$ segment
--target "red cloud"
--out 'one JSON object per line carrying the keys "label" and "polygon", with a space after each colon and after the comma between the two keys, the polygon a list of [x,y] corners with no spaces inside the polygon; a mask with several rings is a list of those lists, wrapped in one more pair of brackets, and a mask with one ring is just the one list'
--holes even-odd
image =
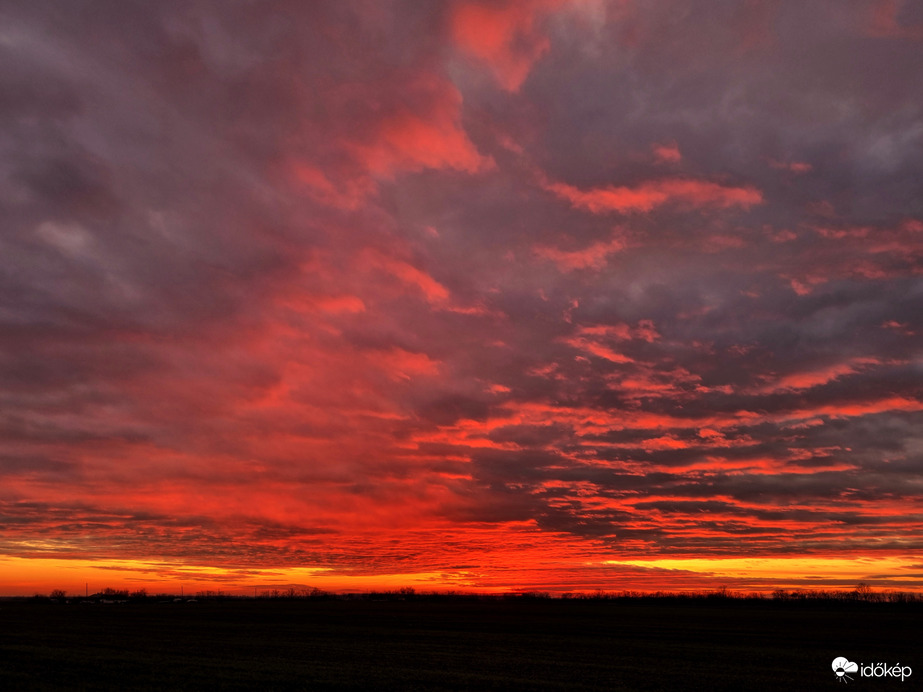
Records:
{"label": "red cloud", "polygon": [[618,341],[625,341],[633,339],[641,339],[650,343],[658,340],[660,336],[651,320],[640,320],[637,327],[633,328],[629,325],[624,323],[583,327],[579,331],[580,336],[598,337],[614,339]]}
{"label": "red cloud", "polygon": [[762,192],[752,187],[733,187],[696,179],[673,178],[646,182],[634,187],[620,186],[609,186],[585,191],[564,183],[545,183],[544,188],[570,202],[574,207],[585,209],[595,214],[614,212],[646,212],[663,205],[674,204],[695,208],[706,207],[725,208],[735,206],[746,208],[763,202]]}
{"label": "red cloud", "polygon": [[609,256],[616,253],[625,248],[625,244],[620,238],[597,242],[581,250],[569,251],[547,246],[536,246],[533,252],[538,256],[555,262],[562,271],[570,271],[582,269],[599,270],[606,266]]}
{"label": "red cloud", "polygon": [[280,299],[281,305],[297,312],[303,312],[310,313],[315,312],[334,313],[357,313],[365,311],[366,307],[362,299],[354,295],[304,296],[292,295]]}
{"label": "red cloud", "polygon": [[501,3],[484,3],[475,0],[458,5],[451,18],[451,34],[456,44],[465,51],[486,63],[502,87],[509,91],[517,91],[530,72],[534,63],[551,47],[547,37],[539,33],[536,24],[541,15],[560,4],[560,0],[530,0]]}
{"label": "red cloud", "polygon": [[449,168],[472,173],[495,166],[491,158],[482,156],[468,137],[460,122],[461,94],[451,83],[441,78],[423,74],[404,88],[416,105],[400,105],[395,111],[385,114],[378,124],[374,141],[352,145],[370,172],[387,178],[402,170],[417,171],[429,168]]}
{"label": "red cloud", "polygon": [[354,210],[360,207],[374,190],[374,186],[371,180],[366,176],[354,177],[344,181],[332,182],[326,173],[311,164],[300,162],[293,162],[291,166],[291,172],[297,186],[317,202],[336,208],[348,210]]}
{"label": "red cloud", "polygon": [[408,380],[416,376],[427,376],[436,375],[439,371],[439,362],[432,359],[424,353],[414,353],[398,348],[394,348],[377,356],[385,370],[394,378]]}
{"label": "red cloud", "polygon": [[447,289],[425,272],[404,261],[386,256],[378,252],[369,250],[364,253],[362,259],[362,264],[386,271],[401,281],[405,285],[414,287],[422,293],[428,302],[435,303],[442,302],[448,299],[449,293]]}
{"label": "red cloud", "polygon": [[666,144],[655,144],[652,148],[653,153],[657,161],[663,163],[676,163],[683,159],[677,144],[673,142]]}
{"label": "red cloud", "polygon": [[841,377],[855,373],[865,367],[882,364],[880,360],[875,358],[855,358],[846,362],[840,363],[816,370],[793,373],[783,376],[776,381],[758,390],[761,394],[788,390],[794,391],[813,388],[828,383]]}

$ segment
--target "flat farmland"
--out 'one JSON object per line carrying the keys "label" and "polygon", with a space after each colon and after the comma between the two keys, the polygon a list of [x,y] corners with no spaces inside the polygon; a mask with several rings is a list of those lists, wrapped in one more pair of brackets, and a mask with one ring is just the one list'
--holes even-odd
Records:
{"label": "flat farmland", "polygon": [[856,662],[902,664],[915,671],[909,679],[854,679],[864,689],[917,689],[923,676],[923,604],[725,600],[557,600],[553,599],[269,600],[256,599],[186,603],[63,604],[27,600],[0,602],[0,690],[713,690],[837,689],[830,662],[839,655]]}

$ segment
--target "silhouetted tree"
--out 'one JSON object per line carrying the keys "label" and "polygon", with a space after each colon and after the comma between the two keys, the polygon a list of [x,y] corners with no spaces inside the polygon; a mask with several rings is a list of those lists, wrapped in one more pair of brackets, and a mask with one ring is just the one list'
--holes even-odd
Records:
{"label": "silhouetted tree", "polygon": [[127,599],[129,595],[128,590],[119,590],[108,587],[102,591],[100,595],[109,598]]}
{"label": "silhouetted tree", "polygon": [[870,585],[866,582],[859,582],[855,588],[853,593],[857,600],[866,601],[874,600],[874,593]]}

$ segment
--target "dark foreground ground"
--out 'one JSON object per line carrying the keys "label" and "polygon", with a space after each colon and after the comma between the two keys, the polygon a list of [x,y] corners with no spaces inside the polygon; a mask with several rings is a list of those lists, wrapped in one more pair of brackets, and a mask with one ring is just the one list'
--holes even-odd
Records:
{"label": "dark foreground ground", "polygon": [[401,601],[344,600],[254,601],[179,603],[72,604],[19,601],[0,602],[0,690],[773,690],[843,690],[829,664],[838,655],[859,663],[899,663],[914,669],[906,681],[853,677],[852,690],[913,690],[923,685],[923,615],[920,604],[829,603],[753,601],[695,602],[539,600]]}

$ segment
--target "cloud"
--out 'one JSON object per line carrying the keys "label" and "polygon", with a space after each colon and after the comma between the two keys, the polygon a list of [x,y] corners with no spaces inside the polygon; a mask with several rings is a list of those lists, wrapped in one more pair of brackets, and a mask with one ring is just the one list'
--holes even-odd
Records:
{"label": "cloud", "polygon": [[[730,14],[710,3],[370,3],[349,1],[292,6],[117,4],[104,14],[24,2],[4,9],[0,54],[0,203],[5,224],[0,246],[0,497],[4,555],[31,560],[132,561],[169,579],[183,569],[220,570],[224,584],[272,572],[287,583],[311,582],[298,568],[367,589],[403,578],[459,589],[701,586],[711,577],[626,564],[645,559],[836,556],[890,559],[919,553],[920,353],[921,176],[916,18],[910,3],[854,7],[745,4]],[[778,586],[753,575],[755,589]]]}
{"label": "cloud", "polygon": [[608,186],[584,191],[563,183],[547,183],[546,188],[575,207],[596,214],[611,212],[629,213],[634,212],[647,212],[666,204],[676,204],[693,208],[711,207],[722,208],[738,206],[744,209],[763,202],[762,194],[753,187],[730,187],[708,181],[688,179],[664,179],[646,182],[634,187],[622,186]]}
{"label": "cloud", "polygon": [[450,296],[447,289],[425,272],[404,261],[387,257],[373,251],[365,254],[361,261],[370,266],[382,270],[396,278],[405,285],[415,288],[430,302],[439,302],[444,301]]}
{"label": "cloud", "polygon": [[582,269],[591,269],[598,270],[606,266],[609,255],[616,253],[625,247],[624,241],[616,238],[606,241],[600,241],[580,250],[562,250],[554,247],[540,246],[535,247],[534,251],[536,255],[554,262],[563,271],[570,271]]}
{"label": "cloud", "polygon": [[874,37],[908,39],[916,41],[923,40],[923,22],[919,16],[915,18],[905,16],[910,7],[902,0],[879,0],[872,5],[867,32]]}
{"label": "cloud", "polygon": [[769,164],[772,168],[780,170],[786,170],[799,175],[807,173],[813,170],[813,167],[810,163],[797,161],[784,161],[770,160]]}
{"label": "cloud", "polygon": [[451,84],[436,77],[422,76],[419,81],[408,86],[409,99],[424,109],[397,107],[377,123],[377,135],[374,141],[359,143],[356,147],[364,163],[373,174],[392,176],[396,170],[419,170],[423,168],[450,168],[472,173],[493,165],[491,160],[480,155],[459,124],[461,95]]}
{"label": "cloud", "polygon": [[682,161],[682,156],[680,150],[675,142],[664,144],[656,144],[652,146],[652,151],[656,160],[661,163],[676,163]]}
{"label": "cloud", "polygon": [[467,0],[455,4],[451,17],[451,34],[454,41],[461,49],[486,65],[502,88],[513,92],[518,91],[535,63],[550,47],[550,41],[538,25],[542,16],[561,4],[558,0],[531,0],[524,2],[485,3],[478,0]]}

